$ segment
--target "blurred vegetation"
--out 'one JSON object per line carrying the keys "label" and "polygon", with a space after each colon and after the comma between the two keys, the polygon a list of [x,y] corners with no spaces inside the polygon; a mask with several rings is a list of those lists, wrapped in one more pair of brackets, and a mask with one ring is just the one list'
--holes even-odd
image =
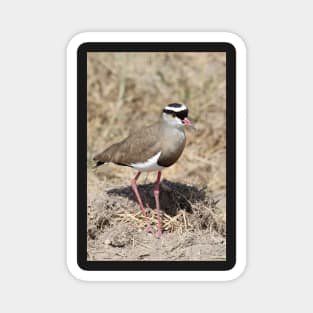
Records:
{"label": "blurred vegetation", "polygon": [[[88,178],[90,187],[100,181],[106,185],[115,184],[127,185],[135,173],[133,169],[114,165],[106,165],[101,167],[96,171],[91,170],[93,164],[92,157],[112,144],[125,138],[132,129],[136,129],[154,122],[159,118],[161,111],[165,105],[175,102],[183,102],[188,106],[190,119],[197,130],[186,130],[187,138],[187,143],[183,154],[176,164],[162,172],[164,177],[169,180],[205,186],[210,191],[225,191],[226,187],[226,59],[225,53],[173,53],[97,53],[88,53],[87,67],[88,81],[88,136]],[[155,181],[155,173],[149,173],[145,180]]]}

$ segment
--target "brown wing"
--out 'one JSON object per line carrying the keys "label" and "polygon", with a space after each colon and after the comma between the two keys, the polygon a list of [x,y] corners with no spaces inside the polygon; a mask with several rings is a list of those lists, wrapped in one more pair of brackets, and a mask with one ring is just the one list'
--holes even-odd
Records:
{"label": "brown wing", "polygon": [[132,163],[136,163],[143,162],[150,158],[156,154],[161,151],[161,146],[159,138],[160,126],[161,124],[157,123],[150,126],[141,129],[133,133],[122,141],[111,146],[98,155],[96,155],[94,159],[99,165],[107,162],[111,162],[122,165],[129,165]]}

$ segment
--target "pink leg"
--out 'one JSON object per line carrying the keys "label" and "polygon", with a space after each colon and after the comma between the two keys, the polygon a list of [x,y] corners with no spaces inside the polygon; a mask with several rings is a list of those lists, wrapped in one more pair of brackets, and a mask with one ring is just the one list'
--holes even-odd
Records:
{"label": "pink leg", "polygon": [[159,195],[159,188],[161,173],[161,171],[158,171],[157,179],[155,183],[154,192],[155,199],[156,203],[157,214],[158,222],[158,230],[156,236],[157,238],[161,238],[160,237],[162,233],[162,229],[160,216],[160,212]]}
{"label": "pink leg", "polygon": [[131,184],[131,185],[136,196],[137,200],[139,204],[145,219],[146,225],[147,223],[146,230],[146,231],[151,232],[152,232],[151,226],[146,214],[146,212],[143,205],[136,183],[136,181],[140,175],[141,173],[142,172],[138,172],[136,176],[132,179]]}

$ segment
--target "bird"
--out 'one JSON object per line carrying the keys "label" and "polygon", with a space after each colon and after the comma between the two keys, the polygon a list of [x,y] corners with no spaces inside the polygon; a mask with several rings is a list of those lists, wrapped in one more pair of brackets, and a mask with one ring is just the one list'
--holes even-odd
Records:
{"label": "bird", "polygon": [[95,168],[106,163],[113,163],[118,165],[130,167],[138,171],[138,172],[131,181],[131,186],[135,194],[145,220],[147,232],[153,232],[137,187],[136,182],[142,172],[148,172],[157,171],[157,175],[154,187],[154,194],[156,206],[158,222],[156,236],[159,239],[162,233],[162,228],[160,215],[159,188],[162,170],[166,169],[175,163],[181,155],[185,147],[186,137],[184,130],[185,126],[194,128],[188,117],[188,109],[185,104],[176,102],[167,105],[163,108],[159,120],[153,124],[139,129],[130,133],[128,137],[121,141],[112,145],[97,155],[92,159],[96,162]]}

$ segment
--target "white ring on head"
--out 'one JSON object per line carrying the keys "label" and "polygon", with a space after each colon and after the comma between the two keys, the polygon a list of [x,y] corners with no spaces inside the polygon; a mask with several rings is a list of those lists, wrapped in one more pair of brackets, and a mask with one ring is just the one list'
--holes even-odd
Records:
{"label": "white ring on head", "polygon": [[166,110],[170,110],[175,112],[179,112],[187,109],[187,107],[183,104],[182,103],[180,107],[176,107],[166,106],[165,108]]}

